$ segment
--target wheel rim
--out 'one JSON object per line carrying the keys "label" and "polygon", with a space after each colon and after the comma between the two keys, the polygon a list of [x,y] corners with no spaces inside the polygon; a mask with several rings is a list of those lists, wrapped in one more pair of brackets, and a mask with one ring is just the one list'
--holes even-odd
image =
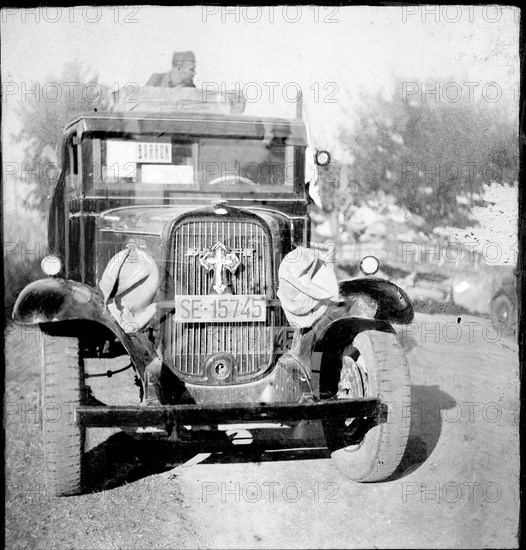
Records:
{"label": "wheel rim", "polygon": [[[342,368],[340,374],[340,380],[338,384],[337,398],[355,398],[366,397],[368,394],[367,373],[363,358],[360,354],[357,358],[357,353],[347,353],[342,356]],[[359,353],[360,352],[354,348],[352,349]]]}
{"label": "wheel rim", "polygon": [[[369,396],[369,388],[367,370],[365,359],[358,348],[353,345],[346,347],[342,356],[342,364],[336,397],[339,399],[346,398],[361,398]],[[362,445],[364,440],[364,436],[359,443],[353,442],[363,425],[362,419],[356,418],[349,418],[337,423],[335,427],[342,442],[342,449],[348,452],[356,452]]]}

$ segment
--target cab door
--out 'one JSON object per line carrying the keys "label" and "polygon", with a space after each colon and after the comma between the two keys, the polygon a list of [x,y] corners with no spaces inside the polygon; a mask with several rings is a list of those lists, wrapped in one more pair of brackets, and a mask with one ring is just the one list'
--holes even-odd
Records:
{"label": "cab door", "polygon": [[71,137],[68,148],[68,173],[65,179],[65,208],[68,222],[66,225],[67,230],[66,241],[67,243],[66,250],[68,270],[68,276],[73,279],[79,281],[84,282],[83,250],[84,246],[82,231],[82,194],[80,141],[76,132]]}
{"label": "cab door", "polygon": [[78,220],[80,209],[80,185],[78,155],[78,146],[76,132],[65,137],[65,143],[63,149],[62,171],[53,194],[48,223],[48,240],[51,253],[58,255],[62,259],[64,266],[63,274],[66,278],[70,277],[78,279],[80,275],[80,228]]}

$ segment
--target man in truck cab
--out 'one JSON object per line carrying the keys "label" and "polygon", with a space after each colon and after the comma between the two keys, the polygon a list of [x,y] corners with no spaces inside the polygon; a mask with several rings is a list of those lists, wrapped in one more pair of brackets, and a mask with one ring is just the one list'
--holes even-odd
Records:
{"label": "man in truck cab", "polygon": [[195,54],[191,51],[174,52],[172,58],[172,68],[169,72],[161,73],[153,73],[146,83],[146,86],[155,87],[165,87],[172,88],[185,87],[196,88],[193,80],[195,73]]}

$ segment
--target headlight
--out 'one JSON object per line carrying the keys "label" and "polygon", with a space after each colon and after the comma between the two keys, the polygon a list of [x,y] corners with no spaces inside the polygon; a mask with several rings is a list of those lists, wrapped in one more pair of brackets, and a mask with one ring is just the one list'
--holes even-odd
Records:
{"label": "headlight", "polygon": [[375,256],[369,255],[371,256],[366,256],[361,260],[359,268],[364,275],[374,275],[379,269],[379,261]]}
{"label": "headlight", "polygon": [[330,163],[331,159],[329,152],[325,150],[320,150],[322,151],[316,151],[314,160],[317,165],[322,166],[326,166]]}
{"label": "headlight", "polygon": [[62,263],[59,257],[54,255],[48,255],[42,259],[41,263],[41,267],[44,273],[49,276],[54,276],[58,274],[62,269]]}

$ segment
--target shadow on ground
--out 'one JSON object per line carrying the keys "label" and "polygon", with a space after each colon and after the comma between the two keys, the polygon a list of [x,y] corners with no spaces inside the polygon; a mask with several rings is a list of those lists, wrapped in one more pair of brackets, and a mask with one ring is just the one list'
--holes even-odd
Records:
{"label": "shadow on ground", "polygon": [[[254,463],[277,461],[310,460],[331,458],[323,437],[316,422],[303,426],[301,434],[281,436],[275,433],[273,437],[262,440],[255,438],[250,445],[232,445],[232,439],[223,432],[214,435],[214,439],[179,443],[157,438],[133,437],[122,432],[114,434],[91,450],[86,455],[88,473],[86,481],[87,492],[96,492],[112,489],[183,465],[202,452],[202,456],[198,461],[210,464]],[[456,403],[452,396],[442,391],[437,385],[431,386],[413,385],[411,393],[411,404],[404,407],[405,414],[410,416],[410,432],[407,446],[401,462],[389,481],[405,477],[423,465],[436,447],[441,435],[443,419],[442,411],[455,407]]]}
{"label": "shadow on ground", "polygon": [[86,488],[85,492],[99,492],[105,490],[109,490],[170,469],[173,465],[174,460],[184,462],[188,459],[179,453],[181,452],[173,446],[161,445],[161,441],[140,441],[122,432],[113,435],[86,453],[85,457],[86,475],[84,482]]}
{"label": "shadow on ground", "polygon": [[429,386],[413,385],[411,389],[411,407],[407,408],[405,414],[411,414],[409,439],[407,446],[399,466],[390,479],[391,480],[403,478],[421,467],[434,450],[440,438],[443,421],[442,411],[451,409],[457,405],[453,397],[440,389],[438,385]]}
{"label": "shadow on ground", "polygon": [[233,445],[230,438],[223,433],[216,433],[214,439],[205,442],[197,440],[191,443],[179,443],[160,438],[134,437],[122,432],[112,435],[85,454],[86,465],[85,492],[90,493],[113,489],[146,477],[162,473],[183,465],[201,453],[203,457],[197,461],[210,464],[250,463],[331,458],[323,438],[316,437],[300,440],[282,436],[274,439],[259,440],[255,439],[250,445]]}

